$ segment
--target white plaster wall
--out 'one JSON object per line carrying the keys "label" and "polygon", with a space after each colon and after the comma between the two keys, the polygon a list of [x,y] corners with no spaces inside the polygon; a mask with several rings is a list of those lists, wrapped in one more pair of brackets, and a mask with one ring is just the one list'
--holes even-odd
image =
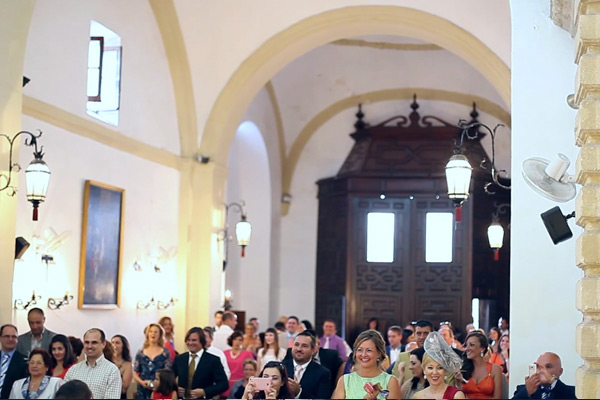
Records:
{"label": "white plaster wall", "polygon": [[[503,107],[503,101],[492,86],[478,71],[465,61],[447,50],[417,51],[366,48],[357,46],[342,46],[329,44],[317,48],[295,60],[276,74],[273,80],[278,96],[284,100],[282,107],[282,115],[285,125],[287,151],[289,150],[298,134],[315,115],[340,100],[356,95],[390,89],[421,88],[470,94],[485,98]],[[370,114],[371,118],[382,120],[399,113],[406,114],[403,102],[398,101],[398,108],[390,114],[385,109],[381,114],[376,107]],[[434,113],[427,111],[425,115],[433,114],[441,118],[454,117],[456,113],[441,106],[439,111]]]}
{"label": "white plaster wall", "polygon": [[[176,296],[176,259],[163,266],[161,275],[156,274],[148,263],[148,255],[157,251],[159,247],[168,249],[178,244],[179,172],[113,149],[29,117],[23,117],[23,128],[31,130],[40,129],[44,132],[40,144],[44,145],[45,159],[52,172],[51,180],[46,202],[40,205],[38,222],[31,222],[31,205],[26,200],[25,179],[20,180],[17,216],[17,234],[33,243],[32,235],[41,235],[50,226],[59,233],[70,232],[68,239],[55,253],[55,264],[50,264],[48,278],[39,256],[31,246],[25,254],[25,261],[15,262],[14,297],[26,299],[33,289],[45,297],[37,304],[46,311],[48,328],[54,331],[81,337],[86,329],[96,326],[102,328],[109,337],[117,333],[125,335],[130,341],[133,352],[143,343],[143,327],[149,323],[157,321],[162,315],[174,314],[172,310],[158,311],[154,308],[142,311],[136,309],[137,300],[148,300],[152,295],[164,301]],[[79,310],[77,306],[84,184],[88,179],[125,189],[125,200],[122,260],[121,307],[115,310]],[[46,310],[47,297],[61,297],[67,289],[76,296],[71,305],[56,311]],[[13,311],[13,319],[22,333],[28,330],[25,311]],[[25,166],[33,159],[28,147],[20,155],[20,164]],[[134,271],[133,264],[137,259],[143,267],[142,273]],[[180,327],[179,334],[183,334],[184,327]]]}
{"label": "white plaster wall", "polygon": [[[561,356],[564,370],[563,380],[569,384],[575,384],[575,369],[583,363],[575,348],[575,330],[582,317],[575,307],[576,282],[583,275],[575,264],[575,237],[554,247],[538,215],[558,204],[566,215],[575,209],[575,201],[559,204],[535,194],[518,174],[524,159],[534,156],[553,158],[558,151],[565,154],[574,162],[578,151],[574,144],[573,128],[576,111],[569,108],[565,100],[567,95],[573,92],[576,67],[573,61],[574,42],[567,32],[554,25],[549,17],[549,2],[543,0],[511,2],[513,30],[512,79],[512,115],[513,119],[512,162],[513,168],[511,246],[511,374],[510,385],[512,394],[516,385],[522,383],[527,371],[527,365],[535,360],[543,351],[553,351]],[[576,238],[581,231],[570,219],[569,224]],[[574,173],[574,165],[568,171]]]}
{"label": "white plaster wall", "polygon": [[[38,0],[35,7],[28,39],[23,73],[32,80],[24,90],[24,94],[51,104],[79,116],[151,145],[179,154],[180,147],[172,83],[162,40],[149,4],[147,0],[82,2],[75,0]],[[120,119],[119,127],[114,128],[86,114],[86,100],[87,63],[90,22],[93,18],[121,36],[123,49],[122,58]]]}
{"label": "white plaster wall", "polygon": [[[281,210],[282,175],[282,163],[280,151],[280,140],[276,121],[275,108],[280,104],[276,95],[274,100],[269,97],[267,91],[264,87],[252,101],[244,116],[243,120],[255,123],[263,137],[267,152],[270,182],[271,202],[270,219],[271,217],[270,256],[269,288],[269,305],[279,304],[278,291],[273,289],[279,284],[281,257],[281,223],[282,219]],[[279,316],[277,307],[269,306],[268,325],[273,326]],[[262,320],[263,328],[266,321]]]}
{"label": "white plaster wall", "polygon": [[[330,10],[353,6],[376,5],[389,5],[419,9],[442,17],[471,32],[476,36],[505,62],[510,64],[510,46],[506,39],[510,36],[509,9],[507,0],[496,0],[483,3],[476,0],[463,0],[459,2],[450,2],[443,0],[431,0],[426,2],[414,0],[332,0],[325,2],[319,0],[289,1],[283,7],[278,0],[263,0],[251,2],[242,2],[231,0],[223,0],[216,2],[181,0],[174,1],[184,36],[195,39],[186,43],[193,80],[199,126],[203,127],[217,97],[232,75],[247,58],[271,37],[300,21],[311,16]],[[212,40],[216,36],[220,40]]]}
{"label": "white plaster wall", "polygon": [[252,236],[243,259],[235,237],[235,226],[242,216],[236,207],[231,207],[228,214],[229,232],[233,238],[229,244],[228,259],[225,282],[225,288],[231,290],[233,295],[233,310],[245,310],[247,319],[255,316],[263,323],[262,330],[266,328],[269,317],[270,304],[271,240],[271,186],[267,150],[260,131],[253,122],[245,121],[239,126],[230,151],[228,166],[229,170],[226,199],[227,203],[244,201],[248,220],[252,225]]}

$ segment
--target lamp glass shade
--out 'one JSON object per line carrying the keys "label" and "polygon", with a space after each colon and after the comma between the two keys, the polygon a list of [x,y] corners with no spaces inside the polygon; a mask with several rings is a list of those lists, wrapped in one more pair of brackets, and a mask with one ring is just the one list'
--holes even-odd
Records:
{"label": "lamp glass shade", "polygon": [[497,222],[493,222],[488,228],[488,238],[491,249],[498,249],[503,246],[504,230],[502,226]]}
{"label": "lamp glass shade", "polygon": [[252,229],[250,223],[245,220],[240,220],[236,225],[236,232],[237,242],[239,246],[247,246],[250,241]]}
{"label": "lamp glass shade", "polygon": [[466,156],[459,154],[457,155],[453,155],[448,162],[445,168],[448,190],[449,199],[467,200],[469,196],[469,190],[472,172],[472,168]]}
{"label": "lamp glass shade", "polygon": [[51,173],[49,168],[45,162],[40,158],[35,158],[29,165],[25,171],[26,182],[27,186],[27,197],[28,201],[34,201],[43,202],[45,199],[49,183]]}

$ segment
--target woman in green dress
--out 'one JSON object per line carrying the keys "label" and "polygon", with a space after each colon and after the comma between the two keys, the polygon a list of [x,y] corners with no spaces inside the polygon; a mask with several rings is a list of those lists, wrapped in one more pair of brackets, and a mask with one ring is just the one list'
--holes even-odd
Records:
{"label": "woman in green dress", "polygon": [[385,343],[380,333],[374,330],[369,330],[361,333],[356,340],[354,344],[354,364],[355,368],[354,372],[344,375],[339,379],[335,390],[331,398],[336,399],[374,399],[384,397],[384,395],[392,399],[400,399],[400,387],[397,379],[393,376],[383,371],[381,365],[386,356],[385,349]]}

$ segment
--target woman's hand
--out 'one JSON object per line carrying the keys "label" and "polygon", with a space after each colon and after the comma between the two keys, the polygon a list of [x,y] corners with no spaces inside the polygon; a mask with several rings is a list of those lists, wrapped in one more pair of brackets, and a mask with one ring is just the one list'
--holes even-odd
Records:
{"label": "woman's hand", "polygon": [[255,385],[253,381],[249,380],[245,387],[244,392],[242,396],[242,399],[252,399],[253,395],[256,391]]}
{"label": "woman's hand", "polygon": [[379,390],[374,388],[372,384],[368,383],[364,385],[364,388],[366,392],[366,395],[362,398],[364,399],[375,400],[379,394]]}
{"label": "woman's hand", "polygon": [[277,399],[278,391],[276,388],[272,387],[271,386],[269,390],[265,397],[267,399]]}
{"label": "woman's hand", "polygon": [[462,389],[462,385],[465,383],[466,383],[461,371],[457,371],[454,375],[455,385],[458,389]]}

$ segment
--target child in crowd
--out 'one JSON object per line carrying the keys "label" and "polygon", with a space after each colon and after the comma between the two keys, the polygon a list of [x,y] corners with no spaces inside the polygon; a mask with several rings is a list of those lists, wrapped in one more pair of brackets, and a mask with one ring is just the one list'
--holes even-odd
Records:
{"label": "child in crowd", "polygon": [[153,382],[153,386],[152,399],[177,399],[177,386],[175,378],[175,374],[171,370],[167,369],[161,369],[156,372],[155,380]]}

